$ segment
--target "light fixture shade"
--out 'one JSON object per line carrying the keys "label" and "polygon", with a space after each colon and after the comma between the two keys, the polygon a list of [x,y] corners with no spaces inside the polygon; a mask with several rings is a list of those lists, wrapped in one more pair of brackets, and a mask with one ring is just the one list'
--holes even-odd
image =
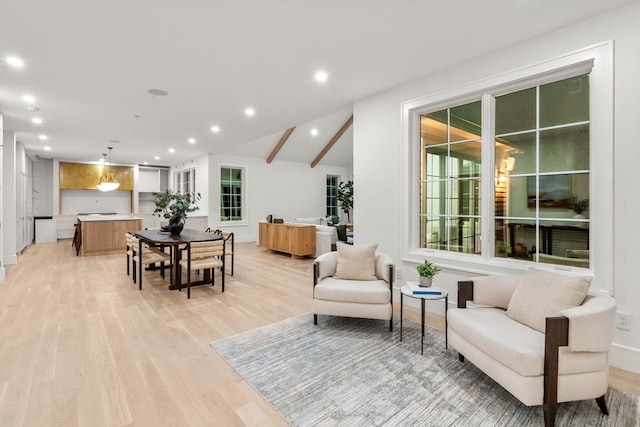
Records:
{"label": "light fixture shade", "polygon": [[120,185],[116,178],[114,173],[110,172],[100,178],[100,181],[96,188],[102,191],[112,191],[117,189]]}
{"label": "light fixture shade", "polygon": [[[111,172],[107,172],[102,176],[100,178],[99,184],[96,185],[97,189],[104,192],[116,190],[120,185],[116,178],[114,173],[110,171]],[[111,153],[112,147],[108,147],[109,153],[109,170],[111,170]],[[105,165],[106,163],[106,154],[103,154]]]}

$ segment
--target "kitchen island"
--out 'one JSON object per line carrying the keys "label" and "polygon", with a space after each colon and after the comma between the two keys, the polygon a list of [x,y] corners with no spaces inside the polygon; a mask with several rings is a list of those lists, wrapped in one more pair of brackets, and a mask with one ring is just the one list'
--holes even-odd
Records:
{"label": "kitchen island", "polygon": [[90,214],[88,215],[77,215],[78,223],[77,224],[79,236],[79,254],[83,256],[88,255],[96,255],[116,253],[120,252],[124,253],[126,247],[125,232],[137,232],[143,228],[143,219],[132,215],[116,214]]}

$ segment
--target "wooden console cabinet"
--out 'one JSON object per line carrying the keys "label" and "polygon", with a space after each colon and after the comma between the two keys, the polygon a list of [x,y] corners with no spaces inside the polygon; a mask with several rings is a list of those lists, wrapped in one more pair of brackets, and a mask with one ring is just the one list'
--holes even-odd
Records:
{"label": "wooden console cabinet", "polygon": [[280,224],[265,222],[259,222],[259,239],[258,246],[276,251],[287,253],[293,256],[314,256],[316,251],[316,228],[314,225],[294,224]]}

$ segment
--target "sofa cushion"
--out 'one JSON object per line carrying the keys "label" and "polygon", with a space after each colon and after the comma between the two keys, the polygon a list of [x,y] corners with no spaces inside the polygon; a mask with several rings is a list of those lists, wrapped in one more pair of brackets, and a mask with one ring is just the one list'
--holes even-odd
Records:
{"label": "sofa cushion", "polygon": [[329,277],[324,279],[314,287],[314,299],[342,302],[348,302],[368,304],[384,304],[390,302],[390,289],[388,284],[381,280],[363,281],[357,281],[341,280],[333,277]]}
{"label": "sofa cushion", "polygon": [[558,315],[560,310],[578,306],[584,301],[590,285],[591,278],[587,276],[566,276],[533,268],[529,268],[521,278],[518,283],[509,302],[507,313],[509,317],[534,329],[544,333],[545,329],[545,318]]}
{"label": "sofa cushion", "polygon": [[507,309],[510,300],[514,290],[521,276],[511,275],[507,275],[501,276],[493,275],[491,276],[482,276],[472,278],[473,284],[473,303],[492,306]]}
{"label": "sofa cushion", "polygon": [[339,242],[337,244],[338,260],[335,277],[341,279],[365,281],[370,280],[376,280],[375,269],[375,252],[377,248],[378,244],[362,245],[349,245]]}

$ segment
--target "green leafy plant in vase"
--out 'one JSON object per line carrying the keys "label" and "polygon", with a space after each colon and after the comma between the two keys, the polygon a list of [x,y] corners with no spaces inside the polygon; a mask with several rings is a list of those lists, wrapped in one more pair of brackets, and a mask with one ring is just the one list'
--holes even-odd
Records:
{"label": "green leafy plant in vase", "polygon": [[441,270],[430,261],[426,260],[422,264],[418,265],[416,269],[417,269],[419,276],[419,282],[420,286],[426,287],[430,287],[432,284],[432,278]]}
{"label": "green leafy plant in vase", "polygon": [[154,199],[155,207],[154,214],[155,214],[170,221],[164,230],[169,232],[173,235],[179,235],[183,228],[188,213],[198,210],[199,208],[196,204],[201,198],[200,193],[191,193],[181,194],[168,189],[163,192],[156,192],[152,193]]}

